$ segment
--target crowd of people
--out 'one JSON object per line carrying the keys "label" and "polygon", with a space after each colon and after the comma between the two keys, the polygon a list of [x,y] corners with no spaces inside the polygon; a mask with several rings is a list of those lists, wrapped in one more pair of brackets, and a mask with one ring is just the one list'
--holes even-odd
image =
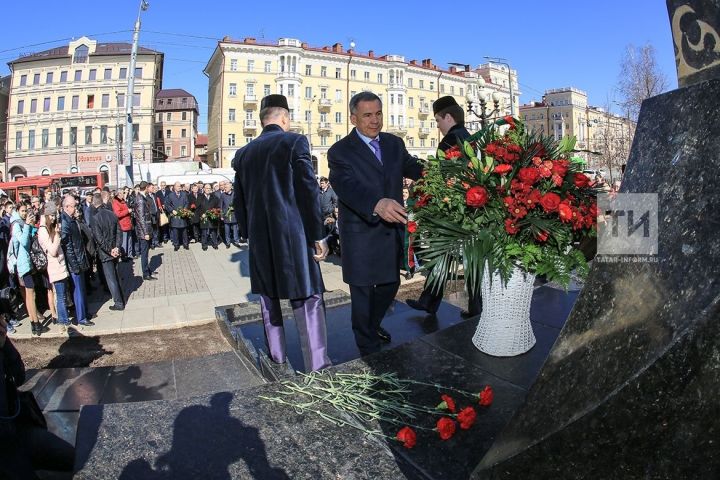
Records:
{"label": "crowd of people", "polygon": [[[17,203],[6,197],[0,199],[0,285],[8,285],[19,292],[34,335],[38,336],[48,331],[50,322],[59,324],[65,332],[72,323],[87,327],[95,325],[87,306],[87,297],[95,288],[93,280],[97,278],[104,291],[112,296],[110,310],[123,311],[127,300],[119,279],[118,264],[140,258],[143,281],[155,280],[148,257],[150,251],[171,241],[176,251],[183,247],[188,250],[190,241],[202,243],[203,249],[216,248],[222,241],[228,249],[233,245],[239,248],[244,240],[240,238],[233,206],[234,193],[231,181],[212,184],[193,183],[186,185],[175,183],[172,187],[141,182],[133,188],[114,190],[97,188],[81,194],[75,190],[61,196],[49,189],[39,196],[23,197]],[[23,315],[18,311],[8,313],[8,333],[13,333]],[[46,308],[50,315],[42,315]]]}

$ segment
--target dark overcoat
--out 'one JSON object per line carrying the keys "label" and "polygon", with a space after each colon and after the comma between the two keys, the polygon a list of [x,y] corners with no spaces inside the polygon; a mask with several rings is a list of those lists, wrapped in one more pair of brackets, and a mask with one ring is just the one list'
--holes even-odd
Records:
{"label": "dark overcoat", "polygon": [[187,227],[188,223],[186,219],[173,215],[172,212],[180,208],[184,208],[189,209],[189,200],[186,192],[182,191],[178,192],[172,191],[166,195],[164,204],[166,212],[170,220],[170,227],[177,228],[182,228]]}
{"label": "dark overcoat", "polygon": [[342,268],[344,281],[351,285],[368,286],[399,281],[399,271],[401,266],[404,225],[385,222],[379,216],[373,215],[374,209],[380,198],[392,198],[402,205],[402,181],[404,176],[415,180],[420,177],[422,170],[417,158],[409,154],[401,138],[391,134],[380,133],[381,164],[354,128],[348,135],[333,145],[328,152],[330,172],[329,180],[339,199],[339,223],[340,239],[343,256]]}
{"label": "dark overcoat", "polygon": [[284,132],[280,126],[268,124],[257,138],[236,152],[232,165],[235,171],[234,194],[235,213],[241,236],[249,239],[249,261],[252,293],[262,294],[274,298],[300,299],[325,292],[319,265],[313,260],[314,242],[325,237],[319,203],[319,187],[312,166],[308,142],[304,136],[291,132]]}
{"label": "dark overcoat", "polygon": [[209,228],[216,228],[219,222],[210,220],[201,218],[207,211],[215,208],[220,209],[220,202],[217,196],[212,193],[207,197],[203,193],[198,195],[197,199],[196,210],[200,224],[200,228],[206,229]]}
{"label": "dark overcoat", "polygon": [[462,125],[457,124],[450,128],[450,129],[440,142],[438,148],[439,150],[446,151],[452,147],[457,146],[461,148],[462,147],[459,143],[470,137],[470,132]]}

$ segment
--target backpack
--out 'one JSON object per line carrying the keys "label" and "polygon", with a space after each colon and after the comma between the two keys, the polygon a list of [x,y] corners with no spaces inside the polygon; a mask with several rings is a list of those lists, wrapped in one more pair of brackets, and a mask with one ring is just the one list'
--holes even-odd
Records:
{"label": "backpack", "polygon": [[40,245],[36,234],[32,241],[30,251],[29,249],[29,254],[31,262],[35,270],[39,272],[46,271],[48,264],[47,256],[46,253]]}

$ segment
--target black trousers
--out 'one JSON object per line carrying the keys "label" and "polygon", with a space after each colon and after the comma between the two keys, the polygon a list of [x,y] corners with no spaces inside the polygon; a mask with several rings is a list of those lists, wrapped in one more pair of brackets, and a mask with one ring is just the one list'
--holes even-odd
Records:
{"label": "black trousers", "polygon": [[350,285],[351,301],[351,318],[353,331],[358,348],[363,356],[379,351],[381,346],[380,340],[377,334],[377,330],[380,326],[386,312],[392,303],[399,288],[400,281],[391,283],[369,286]]}
{"label": "black trousers", "polygon": [[[425,280],[424,289],[419,298],[418,301],[429,313],[435,314],[437,311],[442,301],[444,293],[444,285],[436,292],[431,288],[427,279]],[[468,312],[472,315],[477,315],[481,313],[482,309],[482,299],[480,295],[476,297],[470,293],[468,301]]]}
{"label": "black trousers", "polygon": [[[125,305],[123,294],[120,285],[117,267],[117,263],[113,260],[102,262],[102,267],[105,279],[111,293],[115,306],[121,307]],[[145,253],[147,256],[147,249],[145,249]],[[144,240],[142,241],[146,243],[148,243]]]}
{"label": "black trousers", "polygon": [[210,228],[201,228],[202,236],[202,246],[205,247],[209,245],[214,247],[218,245],[217,232],[215,226]]}

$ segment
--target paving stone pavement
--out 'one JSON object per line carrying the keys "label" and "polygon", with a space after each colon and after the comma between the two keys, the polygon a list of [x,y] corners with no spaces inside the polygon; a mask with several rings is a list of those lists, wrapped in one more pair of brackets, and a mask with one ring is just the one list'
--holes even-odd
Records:
{"label": "paving stone pavement", "polygon": [[[171,244],[149,251],[149,264],[157,280],[143,281],[139,259],[119,265],[122,289],[127,299],[125,311],[119,312],[108,310],[113,300],[103,290],[97,278],[91,283],[97,289],[88,297],[88,311],[96,315],[94,327],[75,327],[82,335],[108,334],[183,327],[190,325],[206,323],[215,320],[215,307],[235,304],[255,300],[256,296],[250,293],[250,285],[247,246],[226,248],[222,243],[218,250],[210,249],[203,251],[200,244],[190,244],[189,250],[181,249],[176,252]],[[339,257],[331,256],[321,266],[326,289],[349,292],[349,288],[342,280],[341,264]],[[32,338],[28,317],[10,338]],[[66,336],[57,325],[48,325],[51,329],[43,336]],[[422,277],[416,276],[411,282],[422,281]]]}

